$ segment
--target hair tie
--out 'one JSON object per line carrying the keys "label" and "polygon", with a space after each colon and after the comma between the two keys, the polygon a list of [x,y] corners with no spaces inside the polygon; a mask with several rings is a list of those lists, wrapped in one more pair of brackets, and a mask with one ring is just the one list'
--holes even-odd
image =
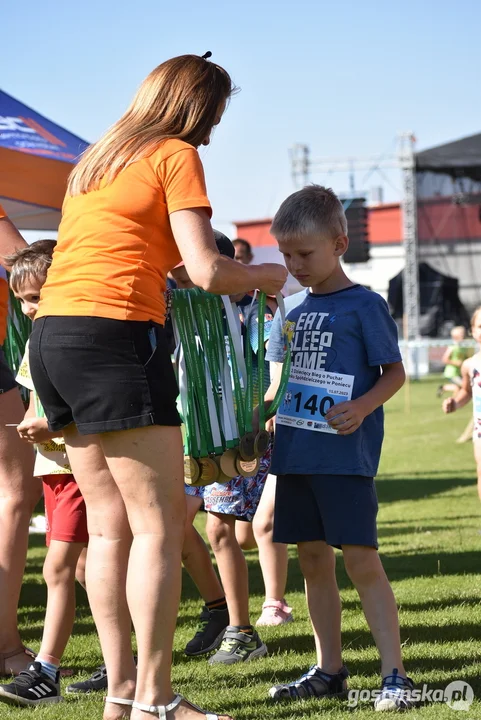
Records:
{"label": "hair tie", "polygon": [[211,51],[207,51],[202,57],[202,59],[206,60],[212,56],[212,52]]}

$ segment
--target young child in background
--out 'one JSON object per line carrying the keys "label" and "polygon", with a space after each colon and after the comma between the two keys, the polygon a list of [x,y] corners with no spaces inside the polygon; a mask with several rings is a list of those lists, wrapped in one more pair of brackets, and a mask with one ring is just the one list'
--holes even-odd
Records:
{"label": "young child in background", "polygon": [[[333,191],[313,184],[288,197],[276,214],[271,230],[292,274],[310,292],[299,295],[299,304],[288,312],[285,329],[291,347],[292,361],[290,380],[276,418],[276,435],[271,472],[277,475],[274,527],[274,541],[297,544],[300,564],[305,580],[307,601],[314,632],[318,662],[298,679],[272,687],[269,695],[275,700],[343,695],[346,691],[348,672],[342,661],[341,628],[341,603],[336,580],[334,547],[341,548],[347,573],[359,593],[362,607],[381,657],[382,687],[375,704],[375,710],[402,710],[411,707],[412,684],[403,667],[396,601],[378,554],[376,518],[378,508],[374,480],[378,468],[383,436],[383,404],[402,387],[405,376],[397,340],[397,330],[383,298],[348,280],[339,261],[348,248],[347,223],[342,205]],[[283,336],[272,331],[266,359],[281,363],[286,351]],[[265,397],[267,405],[271,402],[279,384],[278,372]]]}
{"label": "young child in background", "polygon": [[[30,389],[30,404],[23,421],[16,427],[19,434],[27,443],[35,443],[37,451],[34,475],[41,478],[43,482],[47,527],[46,542],[48,549],[43,571],[48,590],[47,605],[41,647],[37,657],[12,683],[0,685],[0,701],[25,706],[32,706],[60,701],[59,668],[62,656],[73,629],[75,614],[75,584],[77,563],[88,542],[86,510],[84,502],[70,468],[63,439],[48,430],[47,422],[31,379],[27,347],[16,381]],[[32,321],[35,317],[40,297],[40,291],[45,281],[56,241],[41,240],[19,251],[7,260],[11,265],[10,285],[15,295],[20,301],[22,310]]]}
{"label": "young child in background", "polygon": [[445,366],[443,374],[446,382],[439,386],[437,393],[438,397],[442,397],[444,392],[456,393],[462,385],[461,368],[463,363],[472,353],[469,347],[463,347],[459,344],[464,341],[466,333],[464,326],[457,326],[452,328],[451,333],[453,344],[446,349],[442,360]]}
{"label": "young child in background", "polygon": [[[474,355],[465,360],[461,367],[461,386],[453,397],[443,400],[443,411],[448,414],[452,413],[466,405],[472,398],[473,402],[473,439],[474,453],[477,469],[478,494],[481,501],[481,352],[479,351]],[[471,333],[476,342],[481,343],[481,306],[474,311],[471,321]]]}

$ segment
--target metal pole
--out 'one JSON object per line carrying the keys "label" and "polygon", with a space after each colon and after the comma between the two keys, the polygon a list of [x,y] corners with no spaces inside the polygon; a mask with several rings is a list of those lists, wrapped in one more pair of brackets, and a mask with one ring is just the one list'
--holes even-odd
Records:
{"label": "metal pole", "polygon": [[[403,195],[402,206],[403,228],[403,242],[405,254],[405,266],[403,274],[403,297],[404,325],[406,329],[405,341],[408,348],[408,357],[410,357],[410,341],[420,339],[420,305],[419,282],[418,250],[417,209],[416,176],[414,145],[415,141],[413,133],[402,133],[401,138],[399,160],[403,177]],[[412,374],[415,379],[419,379],[418,347],[412,347]]]}
{"label": "metal pole", "polygon": [[294,185],[297,189],[298,185],[298,178],[301,177],[301,188],[307,185],[309,181],[310,169],[311,164],[310,155],[310,150],[308,145],[298,143],[292,146],[289,152],[291,164],[291,173]]}

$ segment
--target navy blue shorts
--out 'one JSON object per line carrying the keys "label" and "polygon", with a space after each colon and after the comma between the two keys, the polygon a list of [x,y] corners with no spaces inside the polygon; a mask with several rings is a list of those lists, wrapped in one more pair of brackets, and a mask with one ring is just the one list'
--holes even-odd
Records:
{"label": "navy blue shorts", "polygon": [[376,519],[378,508],[377,496],[373,478],[351,475],[305,475],[290,474],[277,476],[274,521],[274,541],[293,545],[302,542],[323,541],[332,546],[340,549],[342,545],[354,545],[378,548]]}

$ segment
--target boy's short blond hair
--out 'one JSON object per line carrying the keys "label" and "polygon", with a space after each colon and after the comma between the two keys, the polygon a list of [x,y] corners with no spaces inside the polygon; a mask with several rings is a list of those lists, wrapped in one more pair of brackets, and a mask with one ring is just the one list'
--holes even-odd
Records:
{"label": "boy's short blond hair", "polygon": [[46,279],[48,270],[52,262],[53,252],[56,245],[56,240],[39,240],[24,248],[5,258],[6,263],[10,266],[10,286],[14,292],[19,292],[25,285],[28,281],[33,279],[39,282],[42,286]]}
{"label": "boy's short blond hair", "polygon": [[332,189],[315,184],[311,184],[292,194],[282,203],[273,220],[270,233],[278,240],[286,238],[299,239],[307,235],[323,235],[334,239],[339,236],[347,236],[348,228],[346,216],[341,202]]}

